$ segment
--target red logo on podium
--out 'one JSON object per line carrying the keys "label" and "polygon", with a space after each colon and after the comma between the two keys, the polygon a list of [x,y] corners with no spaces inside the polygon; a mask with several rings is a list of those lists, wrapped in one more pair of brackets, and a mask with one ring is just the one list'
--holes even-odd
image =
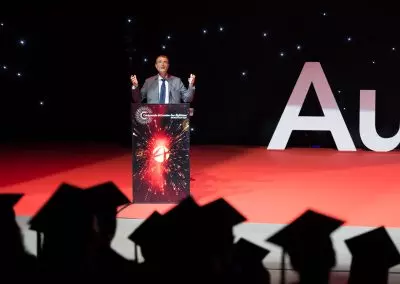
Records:
{"label": "red logo on podium", "polygon": [[156,162],[161,163],[165,162],[169,158],[170,154],[169,149],[163,145],[158,145],[160,146],[156,146],[153,151],[153,157]]}

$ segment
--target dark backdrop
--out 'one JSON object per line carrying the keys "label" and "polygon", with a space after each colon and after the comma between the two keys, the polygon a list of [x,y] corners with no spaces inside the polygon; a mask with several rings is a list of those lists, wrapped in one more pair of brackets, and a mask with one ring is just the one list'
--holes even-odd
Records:
{"label": "dark backdrop", "polygon": [[[222,17],[188,14],[178,17],[165,17],[160,13],[153,16],[95,17],[24,17],[2,18],[0,64],[7,65],[7,70],[0,69],[1,113],[1,141],[85,141],[112,141],[129,145],[130,141],[130,74],[136,74],[141,82],[146,78],[155,74],[154,61],[158,54],[167,54],[170,59],[170,72],[182,78],[185,84],[190,73],[195,73],[197,78],[195,101],[191,105],[196,109],[192,122],[192,144],[228,144],[267,145],[303,66],[306,61],[317,61],[321,63],[357,147],[362,147],[358,133],[359,89],[377,89],[377,128],[380,135],[388,137],[396,133],[400,120],[399,72],[400,60],[400,34],[398,30],[398,15],[389,10],[350,12],[306,7],[301,11],[270,11],[258,16]],[[335,147],[332,137],[328,132],[294,132],[288,146],[305,147],[316,145],[323,147]],[[310,89],[302,114],[307,115],[322,115],[313,89]],[[26,40],[26,45],[17,44],[22,37]],[[16,72],[22,72],[22,77],[16,76]]]}

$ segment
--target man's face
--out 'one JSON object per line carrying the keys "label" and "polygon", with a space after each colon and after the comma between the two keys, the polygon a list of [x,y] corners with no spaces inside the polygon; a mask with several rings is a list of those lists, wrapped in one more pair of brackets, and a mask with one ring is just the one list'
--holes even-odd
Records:
{"label": "man's face", "polygon": [[155,66],[158,72],[162,74],[168,73],[167,72],[169,67],[169,63],[167,58],[163,57],[159,57],[156,59],[156,63]]}

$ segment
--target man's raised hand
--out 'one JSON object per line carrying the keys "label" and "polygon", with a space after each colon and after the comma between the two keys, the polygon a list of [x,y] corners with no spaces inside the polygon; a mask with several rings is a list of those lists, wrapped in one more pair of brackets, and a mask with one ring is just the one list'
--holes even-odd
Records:
{"label": "man's raised hand", "polygon": [[188,80],[190,85],[193,86],[195,82],[195,77],[197,77],[193,74],[190,74],[190,76]]}
{"label": "man's raised hand", "polygon": [[135,87],[138,87],[139,84],[137,79],[136,76],[137,75],[133,75],[129,78],[131,78],[132,85]]}

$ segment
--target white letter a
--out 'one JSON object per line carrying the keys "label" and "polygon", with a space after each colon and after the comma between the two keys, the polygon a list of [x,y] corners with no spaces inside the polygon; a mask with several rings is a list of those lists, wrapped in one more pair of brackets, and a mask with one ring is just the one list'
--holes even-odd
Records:
{"label": "white letter a", "polygon": [[[314,131],[330,131],[338,149],[342,151],[356,151],[356,149],[329,85],[321,66],[319,62],[306,62],[302,70],[283,113],[267,149],[282,150],[286,148],[287,143],[293,130]],[[311,84],[313,84],[324,114],[324,116],[299,116],[303,104]]]}

